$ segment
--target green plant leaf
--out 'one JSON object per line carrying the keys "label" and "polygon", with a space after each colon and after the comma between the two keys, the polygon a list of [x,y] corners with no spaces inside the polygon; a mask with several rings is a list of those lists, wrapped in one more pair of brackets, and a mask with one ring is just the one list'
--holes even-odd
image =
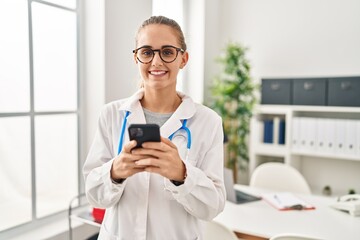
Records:
{"label": "green plant leaf", "polygon": [[211,86],[212,100],[210,107],[216,111],[222,117],[224,125],[224,131],[228,138],[227,149],[226,148],[228,159],[227,158],[228,167],[232,168],[237,165],[241,168],[248,165],[249,158],[248,155],[248,140],[250,120],[253,114],[253,110],[256,103],[255,92],[259,88],[254,84],[250,74],[251,70],[251,66],[249,61],[246,57],[247,48],[238,43],[228,43],[225,48],[221,56],[215,60],[222,66],[222,71],[219,75],[215,76],[213,85]]}

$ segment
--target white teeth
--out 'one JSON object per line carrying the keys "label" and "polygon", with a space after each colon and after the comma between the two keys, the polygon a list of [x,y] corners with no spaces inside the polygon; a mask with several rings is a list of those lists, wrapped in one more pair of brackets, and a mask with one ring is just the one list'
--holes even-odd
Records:
{"label": "white teeth", "polygon": [[150,73],[153,75],[161,75],[167,73],[164,71],[151,71]]}

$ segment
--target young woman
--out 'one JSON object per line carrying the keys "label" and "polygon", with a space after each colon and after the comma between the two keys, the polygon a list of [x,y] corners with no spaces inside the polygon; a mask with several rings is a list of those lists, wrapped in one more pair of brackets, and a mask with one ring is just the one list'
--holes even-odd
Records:
{"label": "young woman", "polygon": [[[185,67],[189,57],[181,28],[175,21],[162,16],[153,16],[145,21],[139,29],[136,38],[136,47],[134,51],[134,59],[142,79],[142,87],[132,97],[107,104],[103,109],[99,121],[98,130],[83,169],[85,180],[87,198],[94,207],[107,208],[98,239],[146,239],[150,240],[173,239],[185,240],[190,239],[202,239],[202,229],[201,220],[211,220],[223,210],[225,202],[225,190],[223,180],[223,139],[222,120],[214,111],[202,105],[194,103],[191,98],[176,90],[176,83],[179,70]],[[135,123],[154,123],[160,125],[161,142],[146,142],[139,148],[134,148],[136,141],[129,141],[127,130],[128,126]]]}

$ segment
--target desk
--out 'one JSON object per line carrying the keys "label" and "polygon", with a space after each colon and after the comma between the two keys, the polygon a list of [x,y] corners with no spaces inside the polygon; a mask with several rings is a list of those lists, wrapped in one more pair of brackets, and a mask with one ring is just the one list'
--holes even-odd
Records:
{"label": "desk", "polygon": [[73,240],[73,233],[72,220],[75,220],[81,223],[83,223],[91,225],[97,227],[101,227],[100,223],[96,222],[92,215],[92,209],[85,198],[85,194],[84,193],[77,196],[76,196],[70,201],[68,211],[69,236],[69,240]]}
{"label": "desk", "polygon": [[[235,204],[227,201],[223,212],[217,216],[214,220],[223,224],[236,232],[248,235],[266,238],[282,233],[292,233],[301,234],[327,240],[337,240],[341,239],[352,240],[356,240],[360,239],[360,217],[355,217],[351,216],[347,213],[333,209],[328,205],[336,200],[332,198],[310,195],[302,195],[296,194],[309,203],[315,206],[316,210],[305,210],[299,211],[295,210],[287,211],[280,211],[276,209],[263,200],[259,201],[242,204]],[[250,193],[260,195],[265,192],[264,190],[256,189],[241,185],[236,185],[235,188]]]}

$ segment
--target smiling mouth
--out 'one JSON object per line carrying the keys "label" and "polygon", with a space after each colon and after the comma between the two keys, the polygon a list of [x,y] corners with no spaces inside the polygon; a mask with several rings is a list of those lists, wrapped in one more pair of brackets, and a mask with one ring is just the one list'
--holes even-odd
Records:
{"label": "smiling mouth", "polygon": [[159,76],[163,75],[167,73],[167,71],[149,71],[149,74],[156,76]]}

